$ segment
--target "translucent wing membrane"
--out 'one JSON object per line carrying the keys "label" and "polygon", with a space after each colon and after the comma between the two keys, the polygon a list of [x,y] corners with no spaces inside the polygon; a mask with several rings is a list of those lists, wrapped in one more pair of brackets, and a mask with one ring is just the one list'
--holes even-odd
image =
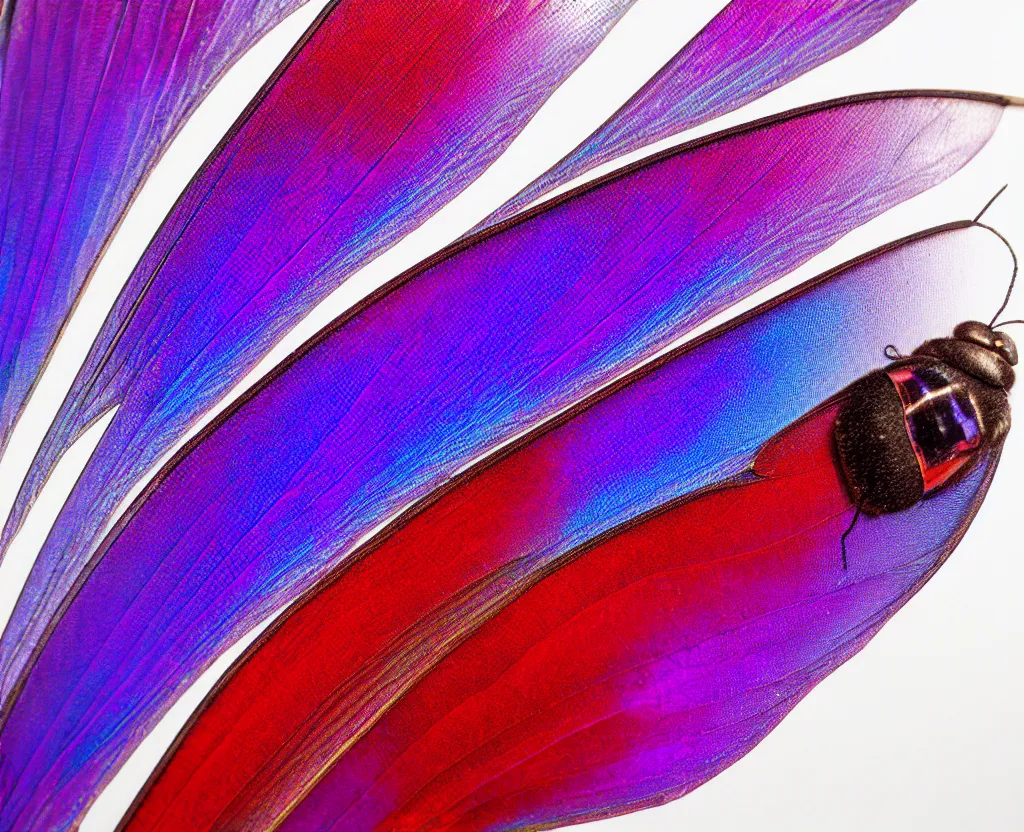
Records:
{"label": "translucent wing membrane", "polygon": [[383,0],[335,2],[197,175],[137,266],[83,367],[38,462],[38,478],[97,415],[118,404],[124,411],[101,452],[115,505],[125,492],[115,484],[153,462],[192,418],[233,385],[273,342],[352,271],[401,237],[454,196],[494,160],[556,87],[586,57],[633,1],[603,0],[586,5],[549,2],[458,2],[426,6]]}
{"label": "translucent wing membrane", "polygon": [[734,0],[607,122],[575,150],[488,218],[484,226],[512,215],[550,191],[604,163],[733,110],[781,86],[864,41],[892,22],[913,0],[866,3],[848,0],[804,0],[800,2],[765,3],[761,0]]}
{"label": "translucent wing membrane", "polygon": [[[578,66],[631,4],[632,0],[599,0],[587,4],[525,0],[421,4],[383,0],[334,2],[186,190],[129,279],[40,450],[5,529],[2,546],[8,545],[56,460],[90,423],[113,406],[120,408],[50,535],[28,596],[46,617],[70,586],[107,521],[144,472],[293,325],[348,274],[400,238],[453,197],[494,160],[563,79]],[[21,639],[26,621],[14,622],[8,636]]]}
{"label": "translucent wing membrane", "polygon": [[[446,828],[506,828],[642,802],[698,782],[748,748],[811,684],[855,648],[928,575],[970,518],[980,477],[906,518],[868,522],[851,541],[852,569],[842,572],[837,533],[852,510],[824,460],[825,422],[787,450],[759,451],[771,437],[881,361],[882,346],[893,341],[905,348],[992,307],[1002,292],[1006,249],[985,230],[957,226],[876,254],[650,365],[522,441],[499,460],[467,474],[390,536],[367,548],[280,627],[207,707],[136,817],[139,825],[178,829],[184,817],[204,828],[262,828],[322,778],[294,820],[347,818],[338,828],[394,828],[397,819],[456,816]],[[286,400],[273,382],[248,403],[253,421],[243,430],[244,407],[162,477],[145,502],[106,544],[94,569],[48,637],[0,734],[8,753],[1,776],[11,786],[0,820],[43,828],[80,810],[96,786],[197,671],[222,622],[253,611],[252,587],[269,587],[283,572],[272,556],[308,538],[310,528],[286,499],[221,511],[216,503],[248,468],[270,463],[237,451],[270,432],[285,436],[254,403]],[[461,778],[459,758],[472,752],[471,734],[488,744],[502,720],[444,721],[483,678],[476,670],[514,664],[523,646],[549,637],[528,627],[489,665],[473,644],[494,644],[493,628],[515,629],[550,603],[529,601],[550,591],[563,599],[540,624],[556,624],[619,594],[614,581],[630,560],[612,539],[614,567],[590,595],[586,585],[606,568],[588,555],[532,590],[529,586],[571,554],[655,510],[728,481],[737,487],[663,515],[680,525],[651,534],[650,566],[683,573],[683,586],[640,607],[635,630],[621,633],[624,692],[591,675],[619,641],[561,631],[544,661],[524,665],[524,691],[544,697],[595,687],[593,707],[572,712],[619,734],[619,746],[564,720],[548,725],[540,708],[509,754],[497,739],[473,777]],[[736,685],[728,709],[707,715],[707,727],[725,727],[717,763],[695,768],[706,747],[656,777],[629,767],[647,746],[652,711],[630,710],[644,691],[629,680],[630,662],[651,646],[653,662],[671,662],[681,642],[701,643],[764,591],[765,616],[780,614],[799,635],[834,605],[846,618],[798,643],[756,618],[737,644],[717,657],[696,652],[680,666],[718,660]],[[453,740],[447,757],[424,744],[431,768],[412,763],[376,787],[374,765],[386,763],[435,722]],[[261,486],[271,493],[298,493],[315,469],[298,439],[328,412],[318,407],[288,425],[289,487]],[[697,591],[695,573],[703,560],[717,576],[736,569],[751,591],[733,599],[718,597],[712,579],[678,617],[668,601]],[[531,768],[529,746],[557,749],[551,737],[579,736],[583,754],[558,783],[548,779],[555,758],[543,754]],[[716,673],[691,682],[678,675],[666,682],[665,708],[702,707]],[[771,482],[763,501],[781,516],[751,528],[751,465]],[[321,467],[307,522],[330,529],[338,520],[317,512],[340,482]],[[551,686],[530,686],[572,642],[581,660],[552,672]],[[760,717],[752,706],[777,682],[786,706]],[[516,720],[516,705],[500,690],[481,713]],[[254,536],[225,543],[222,534],[236,511]],[[508,608],[449,658],[451,673],[437,663],[492,614]],[[329,439],[317,445],[336,467],[347,465]],[[781,540],[807,524],[806,541],[792,551]],[[788,482],[804,477],[807,499],[791,500]],[[698,520],[707,527],[707,551],[691,533]],[[401,727],[371,728],[385,710]],[[537,774],[504,776],[504,762]],[[768,654],[762,668],[750,656],[753,644]],[[690,537],[688,548],[666,546],[664,540]],[[392,711],[387,707],[435,667]],[[233,562],[250,545],[260,557]],[[791,558],[780,575],[767,564]],[[494,770],[494,788],[478,778]],[[629,782],[633,798],[615,791]]]}
{"label": "translucent wing membrane", "polygon": [[[881,360],[880,344],[912,345],[994,305],[1003,249],[991,234],[963,222],[890,246],[639,370],[634,368],[684,333],[803,263],[853,228],[952,175],[990,140],[1009,98],[948,92],[884,93],[816,105],[666,151],[532,209],[526,205],[596,165],[742,105],[872,36],[911,3],[820,0],[766,4],[734,0],[605,126],[468,237],[391,282],[326,328],[176,455],[100,543],[119,505],[161,457],[315,305],[355,271],[429,217],[484,170],[631,6],[632,0],[409,3],[333,0],[189,185],[129,279],[34,462],[0,540],[1,557],[60,456],[104,411],[118,409],[44,545],[0,644],[0,830],[72,829],[114,772],[173,702],[230,645],[273,611],[302,598],[208,700],[125,822],[133,829],[503,829],[566,823],[664,800],[693,788],[746,752],[822,677],[861,646],[951,552],[985,492],[998,452],[950,491],[897,518],[866,520],[850,540],[852,569],[841,570],[837,540],[852,511],[829,452],[836,391]],[[303,0],[171,0],[167,3],[0,1],[0,451],[109,235],[173,133],[237,55]]]}
{"label": "translucent wing membrane", "polygon": [[[1001,117],[1003,100],[992,97],[921,93],[880,95],[822,105],[666,152],[456,246],[388,285],[295,356],[192,455],[202,485],[188,488],[188,514],[216,525],[216,543],[191,536],[174,550],[183,558],[173,569],[211,569],[243,579],[236,602],[217,624],[204,623],[203,662],[276,606],[291,600],[335,563],[365,534],[478,455],[569,404],[728,305],[786,273],[858,225],[951,175],[987,142]],[[2,692],[7,696],[54,612],[89,562],[91,540],[130,484],[134,454],[169,429],[179,405],[148,387],[141,407],[122,405],[107,435],[125,451],[100,444],[39,556],[0,645]],[[204,356],[181,371],[215,382],[219,347],[237,343],[229,315],[218,338],[219,304],[237,296],[214,280],[204,288],[203,313],[190,319],[212,340]],[[176,346],[190,337],[160,326],[146,380],[179,379]],[[186,246],[183,239],[171,253],[187,271],[222,249]],[[168,395],[195,403],[177,381]],[[169,286],[165,309],[184,298]],[[241,280],[249,260],[235,262]],[[268,227],[258,239],[276,240]],[[154,544],[153,558],[167,554]]]}
{"label": "translucent wing membrane", "polygon": [[498,830],[546,827],[619,814],[684,795],[747,753],[825,676],[860,649],[945,559],[976,512],[988,484],[986,469],[910,514],[874,522],[862,537],[855,576],[841,573],[835,546],[849,519],[849,506],[831,463],[830,419],[820,417],[794,436],[775,461],[785,473],[713,492],[629,529],[578,557],[507,605],[419,681],[346,752],[278,828],[284,830]]}
{"label": "translucent wing membrane", "polygon": [[[348,830],[414,828],[474,830],[521,828],[575,822],[629,811],[679,796],[720,771],[748,751],[822,678],[862,646],[944,558],[953,542],[937,538],[957,535],[972,515],[983,493],[977,477],[910,524],[909,535],[898,521],[875,535],[875,545],[864,552],[861,577],[836,581],[835,541],[842,530],[841,491],[826,469],[788,470],[783,478],[717,491],[626,532],[580,557],[511,603],[421,680],[346,753],[279,828]],[[783,462],[813,465],[828,458],[829,445],[819,440],[809,461],[806,447]],[[749,525],[750,513],[768,511],[775,520],[769,527]],[[809,487],[814,499],[794,511],[792,497]]]}
{"label": "translucent wing membrane", "polygon": [[176,131],[223,73],[253,42],[306,0],[168,0],[156,3],[139,0],[3,0],[0,4],[0,452],[6,444],[14,422],[101,251],[141,183]]}
{"label": "translucent wing membrane", "polygon": [[[338,270],[354,266],[422,221],[490,163],[559,83],[588,54],[631,3],[602,0],[581,11],[579,5],[547,2],[413,4],[378,1],[336,3],[187,190],[132,276],[58,418],[59,425],[81,418],[63,436],[70,440],[109,406],[123,405],[51,534],[26,598],[40,624],[71,585],[103,526],[142,472],[179,437],[189,420],[231,387],[233,376],[223,370],[246,354],[257,359],[267,345],[267,326],[279,332],[337,284]],[[44,445],[26,491],[6,528],[8,543],[46,470],[66,444]],[[14,621],[6,637],[20,639],[25,621]]]}
{"label": "translucent wing membrane", "polygon": [[[642,587],[615,609],[653,610],[642,626],[676,628],[675,638],[710,640],[726,609],[742,610],[761,597],[780,607],[783,586],[842,598],[820,598],[825,607],[850,607],[843,615],[865,619],[863,601],[885,614],[948,548],[971,512],[951,515],[948,523],[887,520],[887,535],[902,534],[908,545],[872,551],[879,524],[863,526],[854,541],[853,571],[842,574],[838,538],[853,512],[835,472],[830,450],[831,408],[760,454],[753,468],[766,482],[741,474],[758,446],[802,412],[881,360],[880,344],[915,342],[935,327],[952,326],[968,292],[998,296],[994,281],[980,288],[972,270],[1002,255],[982,231],[947,231],[871,258],[737,327],[668,359],[660,368],[525,442],[503,458],[462,475],[447,492],[378,544],[371,545],[280,626],[208,704],[138,810],[129,829],[174,829],[188,818],[197,828],[268,828],[436,661],[561,558],[639,515],[725,481],[720,487],[603,547],[617,555],[612,569],[598,549],[472,637],[488,648],[460,647],[457,656],[475,655],[458,683],[423,682],[462,700],[484,693],[504,666],[486,632],[498,630],[519,659],[536,647],[537,629],[579,614],[573,597],[614,585],[631,559],[636,573],[674,557],[681,571],[689,563],[686,592],[675,600]],[[382,738],[397,724],[410,738],[437,737],[396,764],[407,784],[429,782],[465,750],[456,739],[486,731],[482,723],[433,730],[428,708],[401,703],[395,711],[421,708],[415,719],[391,715],[348,753],[295,815],[339,828],[391,827],[349,807],[371,770],[390,781],[394,772],[372,767],[406,746]],[[562,661],[545,650],[534,671],[578,680],[608,661],[607,648],[641,649],[605,611],[584,610],[586,625],[558,635]],[[521,702],[505,699],[485,710],[493,726],[515,725],[520,705],[529,714],[556,691],[537,677],[523,685],[495,683]],[[664,790],[693,784],[715,773],[722,754],[691,744],[688,780],[667,767],[660,775]],[[753,673],[738,680],[717,663],[691,675],[706,685],[734,680],[733,699],[764,699]],[[910,565],[920,558],[916,574],[896,575],[891,596],[873,586],[879,561]],[[820,648],[788,629],[764,648],[805,656]],[[753,742],[796,700],[791,694],[762,723],[745,724],[730,736]],[[858,639],[858,628],[836,627],[822,635],[844,656],[843,638]],[[804,690],[836,663],[802,676],[792,690]],[[632,753],[644,737],[620,737],[615,753]],[[972,507],[977,480],[949,503]],[[750,628],[764,639],[779,620],[769,617]],[[574,767],[549,773],[553,781],[574,779]],[[537,821],[533,815],[509,818],[511,827]],[[622,788],[636,790],[643,783],[630,776]],[[637,541],[658,540],[650,554]]]}
{"label": "translucent wing membrane", "polygon": [[[424,220],[484,169],[524,124],[555,85],[575,67],[632,1],[581,4],[512,2],[452,3],[427,11],[391,0],[338,4],[251,113],[192,185],[129,282],[40,450],[0,540],[2,554],[60,456],[100,414],[117,405],[121,411],[100,444],[93,467],[57,525],[52,546],[76,552],[90,548],[114,510],[149,468],[290,328],[351,273]],[[870,37],[910,4],[908,0],[862,3],[839,0],[789,0],[771,5],[735,0],[605,127],[539,185],[505,207],[503,217],[589,166],[739,106]]]}

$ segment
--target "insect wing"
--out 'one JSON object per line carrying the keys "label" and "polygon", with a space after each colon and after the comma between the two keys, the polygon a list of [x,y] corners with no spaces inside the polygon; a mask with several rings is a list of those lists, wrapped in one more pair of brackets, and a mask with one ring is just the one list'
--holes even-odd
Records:
{"label": "insect wing", "polygon": [[[529,437],[501,458],[467,471],[442,495],[356,557],[258,643],[205,705],[139,804],[128,828],[170,830],[187,819],[202,828],[275,825],[322,778],[296,815],[343,828],[389,828],[395,817],[374,815],[372,794],[381,794],[369,772],[395,752],[395,792],[378,806],[400,807],[399,796],[431,791],[417,777],[433,771],[444,781],[473,783],[475,758],[453,738],[499,727],[534,700],[562,689],[538,681],[541,671],[560,685],[597,684],[582,668],[589,654],[599,669],[602,649],[640,650],[618,623],[597,627],[602,615],[578,599],[616,597],[616,581],[633,574],[640,592],[614,614],[650,609],[634,638],[656,646],[673,621],[673,638],[712,638],[723,621],[765,603],[765,623],[751,625],[750,644],[765,642],[767,674],[787,693],[773,711],[736,727],[713,756],[697,743],[661,775],[626,776],[622,758],[651,740],[639,728],[616,745],[598,734],[579,762],[603,749],[621,780],[617,797],[589,805],[593,812],[650,800],[695,786],[748,749],[817,681],[852,652],[918,587],[958,540],[988,483],[985,465],[953,494],[897,517],[863,520],[850,541],[853,565],[844,573],[838,540],[854,511],[835,468],[830,441],[834,407],[800,418],[882,360],[881,344],[912,344],[999,296],[1001,286],[977,279],[985,263],[998,275],[1006,251],[984,230],[945,230],[876,254],[689,348],[683,348],[607,395]],[[536,663],[515,704],[511,686],[473,724],[429,710],[440,696],[488,698],[487,671],[512,666],[543,638],[527,618],[543,628],[564,613],[565,623],[582,615],[591,629],[543,634],[580,658]],[[706,688],[716,676],[736,680],[735,708],[749,707],[756,676],[735,656],[704,668]],[[685,582],[656,599],[645,596],[639,570],[684,574]],[[399,761],[397,754],[431,733],[434,722],[458,728],[438,728],[424,754]],[[483,659],[495,640],[517,629],[505,659]],[[560,822],[570,817],[560,799],[535,809]],[[552,757],[543,776],[572,782],[575,763],[557,774]],[[513,827],[541,822],[529,813],[502,820]],[[792,611],[794,594],[807,601],[806,619]],[[810,624],[817,640],[793,635]],[[785,673],[803,673],[786,688]],[[792,627],[769,640],[786,619]]]}
{"label": "insect wing", "polygon": [[6,446],[13,424],[96,262],[141,184],[180,127],[224,73],[247,49],[305,0],[195,0],[168,0],[164,3],[33,0],[18,2],[0,2],[0,249],[0,452]]}
{"label": "insect wing", "polygon": [[[949,176],[983,147],[999,123],[1006,100],[987,96],[897,92],[823,104],[671,150],[474,238],[411,271],[324,330],[201,439],[172,477],[159,485],[165,518],[164,539],[124,562],[126,585],[155,567],[176,534],[195,522],[211,524],[203,535],[190,534],[157,582],[172,594],[181,575],[205,576],[210,593],[234,596],[221,620],[196,621],[197,669],[273,609],[293,599],[345,555],[361,537],[481,454],[576,400],[737,300],[781,276],[873,216]],[[153,387],[133,406],[120,408],[48,535],[0,643],[0,692],[6,700],[62,602],[100,555],[89,557],[110,516],[137,479],[133,453],[179,424],[161,390],[182,360],[190,373],[218,375],[218,362],[175,353],[193,341],[165,334],[154,356],[159,368],[141,375]],[[186,410],[196,404],[186,383],[171,385]],[[182,253],[182,267],[190,271],[198,261]],[[217,315],[202,315],[203,332]]]}

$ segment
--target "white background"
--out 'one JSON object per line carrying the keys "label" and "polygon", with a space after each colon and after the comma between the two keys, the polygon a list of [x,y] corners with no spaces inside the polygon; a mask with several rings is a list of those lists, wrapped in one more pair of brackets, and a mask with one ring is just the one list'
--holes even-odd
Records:
{"label": "white background", "polygon": [[[1018,600],[1024,590],[1024,504],[1024,428],[1011,433],[994,486],[968,536],[942,571],[861,654],[826,680],[752,753],[709,784],[669,806],[589,825],[600,832],[683,829],[693,832],[740,830],[1024,830],[1024,610]],[[334,294],[244,382],[239,391],[360,296],[466,231],[576,144],[609,115],[719,10],[724,2],[640,0],[580,71],[565,83],[509,150],[480,180],[400,245],[381,257]],[[1024,95],[1024,10],[1017,0],[920,0],[894,24],[863,46],[742,110],[684,135],[688,138],[810,102],[852,93],[901,88],[960,88]],[[210,149],[325,2],[313,0],[260,43],[232,70],[191,120],[147,183],[91,284],[0,466],[0,512],[6,513],[14,489],[111,302],[159,222]],[[1008,112],[990,147],[950,181],[859,229],[785,281],[772,292],[898,236],[946,221],[973,216],[1004,181],[1011,187],[986,217],[1024,250],[1024,112]],[[92,809],[83,830],[111,830],[193,707],[231,659],[229,655],[197,684],[144,744]],[[4,620],[46,529],[98,437],[95,429],[68,454],[0,571],[0,623]],[[1024,318],[1024,289],[1009,311]],[[1013,332],[1024,343],[1024,326]]]}

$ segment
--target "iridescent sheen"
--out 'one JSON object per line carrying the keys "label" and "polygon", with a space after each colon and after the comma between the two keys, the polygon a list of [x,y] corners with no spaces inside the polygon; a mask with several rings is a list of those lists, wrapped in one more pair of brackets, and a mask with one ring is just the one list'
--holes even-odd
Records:
{"label": "iridescent sheen", "polygon": [[[839,538],[854,511],[835,469],[828,429],[796,429],[798,453],[822,457],[814,466],[783,461],[773,432],[884,358],[879,346],[896,335],[905,343],[952,325],[965,294],[961,280],[1002,253],[996,240],[976,231],[949,231],[881,254],[690,348],[679,349],[650,373],[633,373],[628,385],[524,438],[511,452],[470,469],[339,568],[236,664],[226,683],[205,704],[133,814],[128,831],[273,827],[317,779],[326,778],[298,813],[326,824],[344,814],[343,799],[361,779],[346,759],[328,774],[337,759],[449,651],[540,575],[639,517],[724,481],[730,488],[668,530],[700,561],[727,560],[731,551],[776,537],[792,583],[811,580],[848,584],[849,615],[875,590],[859,580],[883,560],[912,562],[918,542],[936,549],[934,564],[963,529],[963,516],[923,522],[921,513],[871,526],[904,536],[904,545],[877,548],[857,530],[852,574],[842,575]],[[390,742],[377,730],[379,738],[354,747],[356,757],[384,759]],[[897,603],[892,592],[918,580],[905,574],[870,600],[879,610]],[[716,591],[704,606],[687,605],[712,622],[732,595]],[[598,632],[565,643],[580,657],[606,640]],[[806,649],[813,635],[838,639],[839,627],[819,627],[787,648]],[[426,769],[453,764],[456,751],[440,744]],[[767,582],[779,570],[759,569],[766,582],[735,600],[742,605],[770,589]],[[740,473],[751,465],[761,478],[778,477],[776,484],[739,489],[753,479]],[[594,585],[607,570],[594,566],[579,585]],[[972,503],[970,487],[942,507]],[[802,552],[795,539],[811,530],[812,549]],[[994,298],[1001,288],[994,277],[981,291]],[[575,673],[581,660],[545,671]],[[799,685],[813,684],[826,670],[804,676]],[[753,678],[736,680],[738,698]],[[761,736],[757,726],[742,737]]]}
{"label": "iridescent sheen", "polygon": [[821,680],[861,649],[944,562],[981,505],[992,472],[983,466],[967,480],[908,515],[877,522],[859,538],[857,575],[841,574],[836,545],[852,510],[831,461],[827,413],[778,437],[788,448],[767,448],[773,466],[755,463],[761,477],[714,490],[629,527],[565,564],[512,601],[426,673],[352,745],[276,828],[286,832],[387,832],[400,829],[475,832],[548,828],[626,813],[684,796],[746,754]]}
{"label": "iridescent sheen", "polygon": [[971,451],[979,447],[982,438],[977,413],[968,392],[958,385],[938,366],[896,367],[887,373],[896,386],[904,408],[904,417],[908,434],[924,480],[924,493],[929,493],[941,486],[972,459]]}
{"label": "iridescent sheen", "polygon": [[725,114],[781,86],[872,37],[913,4],[913,0],[886,0],[866,3],[848,0],[804,0],[800,2],[767,3],[762,0],[734,0],[610,119],[567,156],[489,217],[482,227],[509,216],[563,184],[606,162]]}
{"label": "iridescent sheen", "polygon": [[[40,567],[54,599],[62,597],[124,499],[145,474],[305,314],[353,272],[415,227],[467,185],[504,148],[560,80],[579,63],[633,0],[578,3],[516,1],[436,4],[429,9],[390,0],[340,2],[195,181],[130,279],[32,466],[0,541],[2,554],[62,453],[104,412],[119,409],[49,540]],[[770,4],[734,0],[609,122],[546,180],[548,187],[589,166],[711,118],[769,91],[874,35],[910,4],[909,0],[787,0]],[[38,586],[28,594],[44,621],[52,604],[38,598]],[[534,187],[515,206],[540,194]]]}
{"label": "iridescent sheen", "polygon": [[12,427],[89,275],[140,185],[183,123],[223,74],[255,41],[306,0],[16,0],[0,2],[0,367],[0,453],[7,443]]}
{"label": "iridescent sheen", "polygon": [[[301,349],[192,454],[211,469],[195,493],[195,507],[219,500],[218,545],[206,552],[197,539],[181,557],[203,571],[223,556],[248,577],[248,602],[203,631],[210,651],[280,603],[285,603],[341,559],[363,535],[480,454],[578,399],[737,300],[780,277],[867,220],[953,174],[985,144],[1000,120],[1005,100],[986,96],[896,93],[858,98],[810,108],[671,150],[468,240],[401,276]],[[84,569],[91,569],[89,542],[118,502],[135,457],[100,445],[42,549],[0,644],[0,694],[8,695],[59,605]],[[140,409],[122,405],[107,435],[142,452],[158,435],[171,440],[177,405],[147,387]],[[170,345],[189,340],[160,326],[140,334],[155,362],[143,377],[158,386],[185,373],[214,383],[221,376],[213,353],[182,368]],[[189,319],[211,337],[222,323],[223,346],[234,342],[242,319],[222,311],[247,294],[240,286],[251,262],[243,257],[229,293],[215,280],[205,285],[201,315]],[[225,226],[211,226],[210,233],[172,248],[171,258],[188,272],[231,246]],[[275,240],[260,250],[281,253],[269,226],[257,238]],[[251,562],[270,570],[261,577],[247,570]],[[176,396],[190,386],[174,382],[167,395]],[[162,291],[148,300],[178,304]],[[366,220],[363,211],[351,206],[353,222]],[[280,500],[280,509],[249,525]]]}
{"label": "iridescent sheen", "polygon": [[[44,645],[0,733],[6,752],[0,781],[12,784],[0,818],[0,829],[18,820],[26,829],[62,827],[84,809],[97,787],[190,681],[212,660],[217,642],[224,643],[262,615],[261,605],[275,586],[295,589],[295,574],[312,558],[309,542],[340,522],[325,511],[343,483],[337,476],[342,445],[322,432],[330,414],[322,384],[300,418],[275,428],[271,414],[301,387],[298,373],[289,370],[166,471],[148,498],[107,540],[102,555]],[[561,554],[672,500],[741,473],[771,436],[882,360],[880,345],[918,343],[991,306],[1002,292],[1002,245],[985,231],[963,228],[937,233],[873,258],[741,321],[739,325],[646,367],[551,430],[541,430],[522,450],[536,466],[523,498],[542,511],[498,526],[496,561],[453,562],[456,580],[463,567],[502,578],[510,557],[526,569],[503,586],[511,591]],[[502,580],[472,580],[473,592],[449,596],[466,605],[444,610],[442,633],[503,589]],[[421,568],[403,572],[405,580],[429,586],[451,550],[445,546]],[[852,551],[892,529],[870,521],[851,541]],[[923,523],[938,545],[959,527]],[[868,578],[875,564],[852,558],[850,575]],[[843,576],[836,547],[831,580]],[[550,493],[540,502],[529,499],[533,487]],[[373,674],[362,683],[375,691],[381,681]],[[507,499],[516,493],[506,482],[499,493]],[[229,524],[247,533],[228,538]],[[275,457],[262,440],[274,436]],[[307,509],[294,501],[305,491]],[[280,558],[290,550],[302,560]],[[393,425],[409,418],[395,412]]]}
{"label": "iridescent sheen", "polygon": [[333,2],[205,164],[163,224],[120,295],[40,451],[4,530],[3,545],[10,542],[53,464],[90,423],[113,407],[119,410],[48,537],[25,594],[0,646],[0,704],[10,689],[13,644],[27,651],[83,568],[107,522],[141,475],[293,325],[349,273],[400,238],[461,190],[498,156],[559,83],[585,59],[634,0],[596,0],[584,4],[547,0],[489,0],[422,4],[395,0],[344,0]]}

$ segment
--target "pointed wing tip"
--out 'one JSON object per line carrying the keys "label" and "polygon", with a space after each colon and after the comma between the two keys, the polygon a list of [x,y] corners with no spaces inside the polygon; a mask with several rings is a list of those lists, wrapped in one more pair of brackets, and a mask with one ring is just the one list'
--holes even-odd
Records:
{"label": "pointed wing tip", "polygon": [[959,89],[919,88],[903,88],[847,96],[822,103],[831,106],[843,103],[854,103],[889,98],[919,98],[917,97],[963,99],[1002,106],[1019,106],[1024,105],[1024,98],[1005,94],[978,90]]}
{"label": "pointed wing tip", "polygon": [[980,100],[988,100],[1006,107],[1024,106],[1024,97],[1020,97],[1006,94],[973,90],[960,93],[960,95]]}

